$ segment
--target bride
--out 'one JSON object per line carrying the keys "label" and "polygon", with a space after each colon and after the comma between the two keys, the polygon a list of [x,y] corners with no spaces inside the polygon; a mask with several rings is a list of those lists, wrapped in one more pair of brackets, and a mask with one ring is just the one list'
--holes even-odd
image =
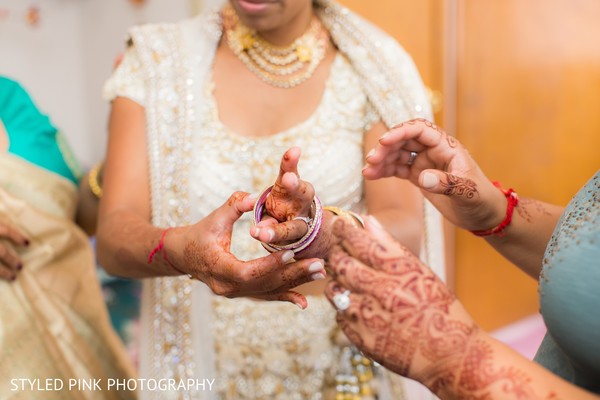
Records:
{"label": "bride", "polygon": [[[439,220],[414,187],[399,181],[364,182],[361,174],[365,148],[371,148],[379,136],[395,123],[418,116],[431,117],[423,84],[409,56],[394,40],[332,0],[233,0],[224,7],[175,24],[154,24],[132,27],[127,55],[107,83],[104,91],[112,106],[98,241],[99,258],[103,266],[115,275],[145,278],[142,301],[141,376],[183,379],[215,378],[216,390],[173,394],[173,398],[218,399],[331,399],[360,391],[354,354],[347,348],[336,327],[334,313],[323,294],[325,272],[323,262],[315,257],[287,265],[293,254],[284,250],[269,254],[249,235],[254,198],[246,193],[257,193],[275,181],[281,156],[291,146],[302,147],[302,177],[312,183],[325,206],[373,214],[414,251],[442,271]],[[387,386],[389,395],[402,399],[403,382]],[[141,393],[142,398],[164,398],[165,393]],[[364,398],[371,398],[365,385]]]}

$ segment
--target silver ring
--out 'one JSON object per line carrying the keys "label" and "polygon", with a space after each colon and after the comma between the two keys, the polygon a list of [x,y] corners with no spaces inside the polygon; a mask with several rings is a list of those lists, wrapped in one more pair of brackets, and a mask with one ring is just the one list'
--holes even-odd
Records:
{"label": "silver ring", "polygon": [[293,220],[300,220],[304,221],[307,225],[309,228],[313,222],[313,219],[311,217],[307,217],[297,216],[299,217],[294,217]]}
{"label": "silver ring", "polygon": [[351,291],[347,290],[345,292],[334,295],[332,299],[334,305],[338,311],[342,312],[349,308],[351,303],[351,300],[349,296],[350,292]]}
{"label": "silver ring", "polygon": [[418,154],[417,152],[411,151],[409,157],[408,162],[407,160],[407,165],[409,165],[409,166],[413,165],[416,158]]}

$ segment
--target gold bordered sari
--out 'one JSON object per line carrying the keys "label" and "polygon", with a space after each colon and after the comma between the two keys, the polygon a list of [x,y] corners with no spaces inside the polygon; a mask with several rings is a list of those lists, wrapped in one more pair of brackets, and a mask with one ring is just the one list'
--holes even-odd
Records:
{"label": "gold bordered sari", "polygon": [[[5,399],[133,399],[136,394],[125,391],[107,391],[108,378],[121,379],[132,378],[134,374],[125,350],[111,326],[96,274],[94,255],[88,238],[73,222],[77,199],[77,189],[72,182],[54,173],[47,171],[11,154],[0,154],[0,221],[10,224],[25,233],[30,239],[30,245],[19,253],[24,266],[15,282],[0,281],[0,388],[0,398]],[[63,390],[23,390],[17,379],[41,379],[43,388],[46,379],[54,379],[64,385]],[[96,381],[103,390],[68,390],[69,379]]]}

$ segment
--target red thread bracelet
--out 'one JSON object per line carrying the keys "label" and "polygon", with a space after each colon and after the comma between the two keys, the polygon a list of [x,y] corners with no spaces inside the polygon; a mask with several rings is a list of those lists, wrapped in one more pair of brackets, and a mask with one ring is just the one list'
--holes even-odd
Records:
{"label": "red thread bracelet", "polygon": [[164,240],[167,232],[172,228],[170,227],[163,230],[159,243],[150,253],[148,257],[148,264],[152,264],[153,260],[157,253],[161,252],[164,261],[173,269],[181,274],[186,275],[190,275],[182,271],[173,265],[167,257],[166,253],[164,250]]}
{"label": "red thread bracelet", "polygon": [[507,204],[506,215],[504,219],[500,224],[493,228],[486,230],[481,230],[471,231],[474,235],[482,237],[496,235],[501,237],[505,234],[504,229],[511,223],[514,209],[519,203],[519,198],[516,192],[511,188],[507,190],[502,189],[499,182],[494,181],[493,183],[499,190],[503,192],[507,200]]}

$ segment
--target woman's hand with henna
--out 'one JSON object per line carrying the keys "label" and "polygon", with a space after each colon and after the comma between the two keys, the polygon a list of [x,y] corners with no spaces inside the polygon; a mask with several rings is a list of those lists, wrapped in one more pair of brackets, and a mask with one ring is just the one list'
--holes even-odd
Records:
{"label": "woman's hand with henna", "polygon": [[369,357],[395,372],[421,382],[443,399],[555,399],[559,398],[598,399],[595,395],[569,383],[524,357],[480,329],[451,292],[425,264],[383,230],[374,218],[367,218],[365,231],[353,229],[337,218],[333,223],[333,229],[339,240],[329,258],[332,280],[326,288],[326,296],[338,308],[337,321],[348,338]]}
{"label": "woman's hand with henna", "polygon": [[[326,288],[326,295],[335,306],[334,296],[349,292],[350,307],[337,313],[337,321],[349,340],[368,356],[396,373],[418,380],[431,388],[438,379],[449,378],[456,366],[454,358],[460,361],[478,331],[477,327],[451,292],[437,276],[413,254],[385,232],[372,217],[366,219],[366,231],[354,229],[340,219],[335,219],[333,230],[339,241],[330,255],[329,264],[332,280]],[[447,363],[448,369],[440,368],[441,363]]]}
{"label": "woman's hand with henna", "polygon": [[293,251],[282,251],[249,261],[240,261],[230,251],[231,237],[234,222],[244,213],[252,210],[254,201],[248,194],[236,191],[227,202],[197,223],[186,227],[174,228],[168,231],[164,239],[163,260],[173,268],[207,284],[215,294],[230,297],[252,297],[267,300],[289,301],[304,309],[307,305],[306,297],[290,289],[313,280],[312,276],[318,273],[325,275],[323,260],[312,258],[292,263],[288,263],[293,257]]}
{"label": "woman's hand with henna", "polygon": [[4,222],[0,222],[0,279],[8,281],[15,281],[17,274],[23,267],[22,262],[16,250],[16,247],[25,247],[29,245],[29,241],[23,233],[11,225]]}
{"label": "woman's hand with henna", "polygon": [[374,179],[393,176],[409,180],[421,189],[423,193],[449,221],[458,226],[470,230],[484,230],[498,225],[505,217],[507,201],[503,193],[492,184],[459,141],[445,132],[434,124],[424,119],[415,119],[397,125],[380,138],[379,143],[366,157],[367,165],[362,172],[366,179]]}

